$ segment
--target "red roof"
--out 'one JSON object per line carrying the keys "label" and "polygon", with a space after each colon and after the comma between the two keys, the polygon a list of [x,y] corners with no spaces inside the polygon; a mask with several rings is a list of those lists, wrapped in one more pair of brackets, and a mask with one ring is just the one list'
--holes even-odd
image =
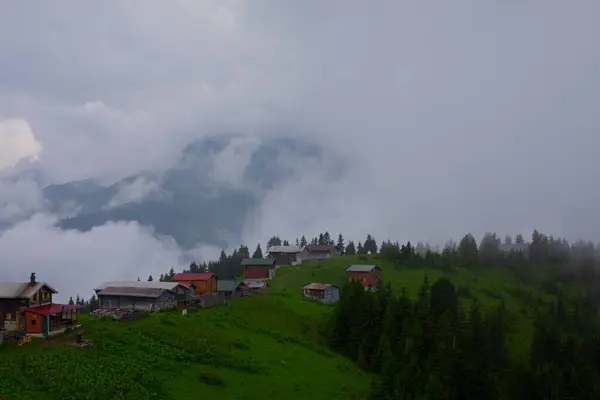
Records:
{"label": "red roof", "polygon": [[62,311],[67,311],[81,308],[76,305],[54,304],[48,304],[37,307],[25,308],[24,311],[34,314],[46,316],[46,315],[57,314],[64,312]]}
{"label": "red roof", "polygon": [[196,281],[203,281],[208,280],[213,276],[216,274],[212,273],[178,273],[173,277],[172,281],[180,282],[185,281],[185,282]]}
{"label": "red roof", "polygon": [[186,287],[188,287],[195,286],[193,282],[181,282],[181,286],[182,285]]}

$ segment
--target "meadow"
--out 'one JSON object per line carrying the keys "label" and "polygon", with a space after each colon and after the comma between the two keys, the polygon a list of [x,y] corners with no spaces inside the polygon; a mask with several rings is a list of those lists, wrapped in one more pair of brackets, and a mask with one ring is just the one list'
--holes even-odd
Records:
{"label": "meadow", "polygon": [[475,297],[484,308],[493,307],[504,301],[510,316],[510,344],[512,357],[526,357],[532,334],[533,303],[538,297],[549,298],[537,286],[522,281],[509,271],[500,269],[484,269],[477,271],[462,269],[445,270],[421,268],[397,268],[385,262],[360,256],[336,257],[325,262],[312,262],[293,267],[281,267],[269,285],[268,295],[229,300],[228,305],[218,308],[194,311],[185,316],[176,311],[166,311],[135,321],[92,320],[84,316],[81,321],[85,328],[84,338],[93,340],[93,348],[80,348],[69,346],[67,337],[33,341],[20,349],[10,341],[0,347],[0,395],[6,394],[8,399],[30,400],[47,399],[112,399],[183,400],[211,396],[224,399],[365,399],[374,376],[362,371],[353,363],[324,346],[322,335],[333,306],[302,299],[301,287],[311,282],[343,284],[345,279],[344,269],[350,264],[378,263],[383,269],[384,278],[398,293],[403,286],[410,297],[416,296],[425,276],[432,282],[443,276],[448,277],[458,288],[465,306]]}

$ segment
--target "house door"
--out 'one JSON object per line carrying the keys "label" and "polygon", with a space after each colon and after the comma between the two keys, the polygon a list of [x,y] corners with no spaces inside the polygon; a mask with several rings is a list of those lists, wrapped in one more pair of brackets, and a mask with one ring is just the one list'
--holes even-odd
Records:
{"label": "house door", "polygon": [[17,313],[16,316],[18,328],[20,330],[24,328],[24,314],[22,313]]}
{"label": "house door", "polygon": [[44,337],[47,337],[49,333],[49,316],[43,316],[42,321],[42,332]]}

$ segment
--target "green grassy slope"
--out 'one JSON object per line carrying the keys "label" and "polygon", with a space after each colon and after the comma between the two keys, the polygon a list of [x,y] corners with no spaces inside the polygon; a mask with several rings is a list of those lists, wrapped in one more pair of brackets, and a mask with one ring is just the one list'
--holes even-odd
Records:
{"label": "green grassy slope", "polygon": [[206,396],[227,399],[365,399],[372,378],[343,357],[334,354],[322,345],[318,332],[327,320],[333,306],[302,299],[301,287],[311,282],[344,284],[345,268],[350,264],[378,263],[383,269],[384,281],[390,281],[398,293],[404,286],[409,296],[415,297],[426,273],[431,283],[441,276],[446,276],[462,289],[465,306],[470,302],[468,292],[478,299],[484,308],[496,305],[503,299],[511,316],[511,348],[513,357],[526,357],[532,333],[532,311],[528,304],[541,293],[536,287],[523,283],[507,270],[471,270],[398,269],[378,259],[351,256],[336,258],[320,263],[313,262],[294,267],[281,267],[269,285],[269,295],[231,300],[227,307],[195,311],[184,317],[177,312],[162,312],[134,322],[82,320],[88,330],[83,337],[94,340],[95,347],[89,349],[67,346],[65,337],[47,341],[39,340],[18,349],[12,342],[0,346],[0,395],[5,391],[9,399],[125,399],[140,400],[197,399]]}
{"label": "green grassy slope", "polygon": [[[276,279],[271,282],[270,293],[284,297],[287,307],[306,307],[301,300],[301,292],[297,289],[310,282],[344,284],[346,275],[344,271],[347,266],[353,264],[378,264],[383,270],[382,278],[385,283],[390,282],[397,294],[405,287],[408,297],[416,297],[426,275],[431,284],[441,277],[449,278],[459,290],[463,310],[467,311],[472,298],[476,298],[484,310],[498,306],[503,301],[507,310],[510,334],[508,339],[512,358],[521,359],[529,355],[529,348],[533,333],[533,306],[539,296],[545,301],[555,300],[553,296],[543,292],[537,284],[526,283],[517,277],[511,270],[490,268],[475,270],[460,268],[445,270],[429,268],[397,268],[385,261],[372,256],[344,256],[330,259],[324,262],[309,262],[297,267],[283,267],[278,269]],[[326,311],[321,307],[319,314]]]}

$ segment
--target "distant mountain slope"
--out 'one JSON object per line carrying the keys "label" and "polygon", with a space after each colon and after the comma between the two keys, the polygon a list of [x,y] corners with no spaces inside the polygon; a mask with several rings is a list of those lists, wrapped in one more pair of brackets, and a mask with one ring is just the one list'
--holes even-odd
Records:
{"label": "distant mountain slope", "polygon": [[[322,161],[324,156],[323,150],[314,144],[291,138],[273,138],[261,140],[251,137],[236,135],[220,135],[204,138],[192,143],[184,149],[180,160],[172,169],[159,173],[149,172],[129,177],[109,186],[104,186],[94,179],[47,186],[44,190],[44,197],[51,212],[68,214],[60,222],[61,228],[86,231],[111,221],[136,221],[141,224],[154,227],[157,234],[172,236],[182,248],[190,248],[200,242],[225,247],[228,241],[238,239],[247,216],[254,210],[266,193],[284,183],[299,177],[298,165],[313,165]],[[340,170],[341,163],[332,162],[331,178],[335,179]]]}

